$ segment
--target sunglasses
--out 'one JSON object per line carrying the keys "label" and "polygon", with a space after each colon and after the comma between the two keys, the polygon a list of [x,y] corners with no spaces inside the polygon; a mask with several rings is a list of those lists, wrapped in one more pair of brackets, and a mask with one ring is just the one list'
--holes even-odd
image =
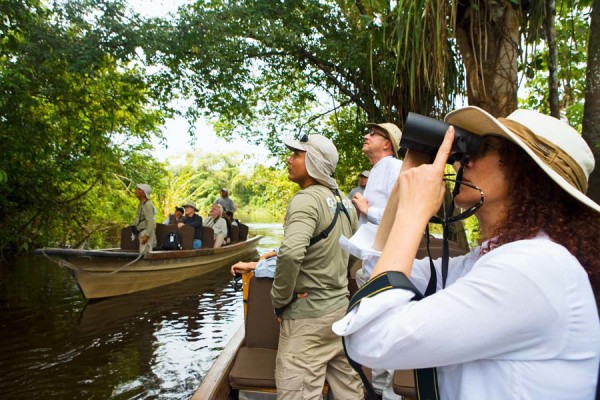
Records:
{"label": "sunglasses", "polygon": [[378,135],[386,139],[389,139],[388,135],[374,128],[370,128],[366,133],[368,135],[372,137]]}

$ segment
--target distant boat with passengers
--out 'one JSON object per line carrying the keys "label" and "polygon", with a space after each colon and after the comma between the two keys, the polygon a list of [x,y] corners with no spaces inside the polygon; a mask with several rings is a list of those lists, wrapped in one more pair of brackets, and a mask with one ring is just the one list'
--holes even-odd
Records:
{"label": "distant boat with passengers", "polygon": [[249,230],[247,225],[232,226],[230,243],[214,249],[214,233],[211,227],[203,227],[202,249],[193,249],[194,228],[189,226],[178,227],[171,225],[156,224],[157,243],[163,243],[170,232],[179,232],[182,244],[182,250],[164,250],[156,249],[145,254],[140,254],[137,235],[132,235],[131,227],[124,228],[121,233],[121,247],[95,250],[63,248],[44,248],[36,250],[35,254],[48,256],[62,266],[68,268],[74,277],[85,299],[98,299],[122,295],[171,284],[212,272],[221,268],[229,268],[233,263],[257,258],[258,254],[256,249],[262,236],[249,237]]}

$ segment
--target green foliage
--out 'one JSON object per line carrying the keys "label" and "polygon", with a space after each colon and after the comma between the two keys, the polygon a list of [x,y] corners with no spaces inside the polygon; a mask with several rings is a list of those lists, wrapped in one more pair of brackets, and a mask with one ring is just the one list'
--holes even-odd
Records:
{"label": "green foliage", "polygon": [[192,7],[181,8],[177,26],[172,29],[160,29],[166,22],[155,21],[152,30],[157,36],[149,36],[145,50],[150,60],[162,63],[166,66],[156,78],[156,83],[163,91],[178,92],[196,102],[187,115],[192,118],[202,114],[215,121],[218,134],[224,137],[245,136],[250,142],[264,144],[276,154],[282,154],[280,136],[309,131],[330,131],[334,125],[322,121],[321,117],[346,107],[343,130],[335,130],[335,136],[350,136],[339,143],[351,143],[363,129],[365,120],[401,122],[409,110],[425,113],[441,113],[452,108],[455,95],[462,84],[446,22],[448,4],[430,0],[418,2],[401,2],[393,8],[386,2],[316,1],[312,0],[276,2],[261,0],[238,2],[213,1],[197,1]]}
{"label": "green foliage", "polygon": [[[400,125],[408,110],[438,116],[453,108],[455,96],[464,92],[463,67],[453,39],[454,27],[469,10],[488,9],[479,2],[441,2],[433,0],[364,2],[303,0],[282,1],[248,0],[240,2],[200,1],[181,9],[177,20],[143,19],[127,10],[123,0],[70,0],[47,7],[39,0],[7,0],[0,2],[0,161],[0,248],[17,252],[49,243],[99,247],[116,240],[121,226],[132,221],[137,202],[130,191],[138,181],[153,185],[153,199],[161,217],[185,200],[197,201],[204,216],[218,195],[219,187],[227,186],[241,211],[265,209],[275,217],[282,215],[297,186],[288,181],[283,164],[286,154],[281,137],[319,132],[333,139],[341,153],[336,178],[346,193],[355,185],[358,172],[371,166],[361,150],[365,122],[393,121]],[[221,137],[244,136],[249,142],[268,147],[281,160],[279,168],[258,167],[247,174],[242,172],[240,156],[190,155],[186,165],[169,169],[151,159],[149,142],[160,135],[159,127],[175,112],[167,103],[178,97],[195,102],[184,114],[191,121],[200,116],[209,117]],[[590,0],[557,2],[561,93],[565,112],[573,126],[581,125],[588,23],[585,13]],[[542,110],[546,107],[545,48],[538,40],[544,2],[510,2],[521,7],[525,21],[522,27],[525,45],[537,44],[541,51],[532,51],[522,69],[527,78],[529,93],[523,104]],[[144,68],[152,64],[152,75]]]}
{"label": "green foliage", "polygon": [[292,196],[299,190],[299,186],[288,179],[286,170],[258,165],[254,171],[250,179],[246,179],[239,187],[245,194],[245,199],[248,199],[246,213],[250,215],[253,211],[260,210],[266,210],[273,220],[283,220],[287,206]]}
{"label": "green foliage", "polygon": [[[561,112],[569,123],[581,132],[583,117],[584,101],[586,81],[587,53],[587,46],[589,34],[589,9],[591,2],[587,0],[557,2],[557,13],[555,21],[557,35],[556,39],[558,56],[558,64],[559,95]],[[527,56],[526,62],[522,64],[521,69],[525,83],[522,97],[518,100],[521,107],[537,110],[550,115],[548,98],[549,94],[548,75],[548,49],[544,40],[540,39],[533,43],[534,49]]]}
{"label": "green foliage", "polygon": [[155,184],[162,173],[162,166],[151,159],[149,139],[159,133],[158,128],[164,121],[166,114],[155,106],[142,70],[128,64],[135,56],[137,25],[125,14],[123,1],[73,1],[47,8],[36,1],[14,1],[2,1],[3,16],[0,26],[0,145],[2,178],[0,184],[0,249],[18,252],[45,244],[98,245],[115,236],[115,229],[134,219],[135,200],[129,191],[133,183],[142,181]]}
{"label": "green foliage", "polygon": [[219,155],[199,153],[188,153],[185,166],[171,167],[163,181],[163,192],[156,196],[155,204],[164,211],[157,216],[159,222],[178,206],[189,200],[196,203],[200,215],[206,216],[220,194],[220,188],[227,187],[239,213],[245,215],[250,215],[257,211],[266,213],[270,216],[270,220],[280,220],[283,216],[290,198],[298,190],[298,186],[287,179],[287,171],[283,168],[266,167],[259,164],[245,174],[240,171],[240,167],[243,163],[242,156],[236,153]]}
{"label": "green foliage", "polygon": [[[207,215],[210,208],[220,194],[220,188],[226,187],[231,188],[231,184],[241,177],[239,167],[241,159],[240,154],[207,154],[201,152],[197,153],[188,153],[186,157],[186,165],[170,167],[167,174],[163,179],[163,191],[158,195],[156,204],[162,211],[157,218],[159,222],[170,213],[174,213],[174,208],[181,205],[186,201],[192,201],[196,203],[200,215]],[[238,209],[238,193],[231,189],[231,197],[235,202]]]}

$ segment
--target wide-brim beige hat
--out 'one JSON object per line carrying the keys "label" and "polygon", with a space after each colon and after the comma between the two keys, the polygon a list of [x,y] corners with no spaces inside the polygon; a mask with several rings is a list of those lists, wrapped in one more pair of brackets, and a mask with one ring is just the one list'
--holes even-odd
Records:
{"label": "wide-brim beige hat", "polygon": [[391,141],[394,151],[394,155],[397,159],[400,145],[400,142],[402,134],[401,130],[393,123],[379,123],[381,124],[373,123],[367,123],[367,128],[377,128],[383,131],[388,135],[388,139]]}
{"label": "wide-brim beige hat", "polygon": [[445,118],[446,122],[479,135],[494,135],[506,138],[520,147],[532,158],[549,177],[568,193],[582,203],[600,213],[600,206],[584,194],[587,192],[589,176],[593,170],[595,163],[592,151],[578,132],[565,122],[532,110],[517,110],[505,118],[496,118],[478,107],[469,106],[449,113]]}
{"label": "wide-brim beige hat", "polygon": [[305,164],[308,175],[324,186],[333,189],[337,189],[338,185],[336,181],[333,177],[339,158],[337,149],[331,140],[324,136],[317,134],[305,135],[299,140],[289,138],[283,140],[284,144],[289,148],[306,152]]}
{"label": "wide-brim beige hat", "polygon": [[192,207],[196,212],[199,211],[197,208],[195,203],[191,201],[187,201],[181,206],[184,207]]}

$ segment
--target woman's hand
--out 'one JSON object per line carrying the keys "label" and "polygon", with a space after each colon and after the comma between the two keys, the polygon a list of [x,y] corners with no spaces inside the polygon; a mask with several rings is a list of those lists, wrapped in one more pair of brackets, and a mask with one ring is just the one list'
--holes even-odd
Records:
{"label": "woman's hand", "polygon": [[420,215],[427,220],[438,211],[443,199],[446,188],[443,180],[446,163],[451,151],[454,138],[454,128],[450,126],[432,164],[422,164],[401,172],[398,179],[399,201],[397,213],[409,210],[413,213]]}
{"label": "woman's hand", "polygon": [[[393,223],[386,238],[382,253],[371,276],[375,276],[386,271],[400,271],[410,276],[412,265],[425,228],[431,216],[436,213],[443,200],[445,191],[444,176],[445,165],[450,154],[454,137],[454,128],[450,127],[447,131],[443,141],[432,164],[424,164],[403,170],[398,179],[394,195],[397,199],[397,206],[394,216],[392,208],[390,214],[393,218]],[[380,230],[389,223],[384,212],[384,219],[381,223]]]}

